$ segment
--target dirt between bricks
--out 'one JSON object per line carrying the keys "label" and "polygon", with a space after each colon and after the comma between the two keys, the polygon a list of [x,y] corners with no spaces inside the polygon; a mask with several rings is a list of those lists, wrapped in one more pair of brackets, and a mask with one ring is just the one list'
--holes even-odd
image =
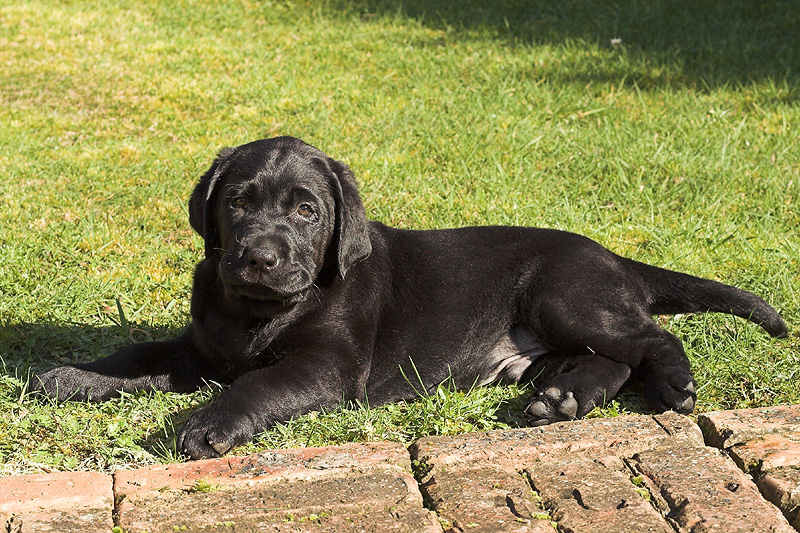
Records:
{"label": "dirt between bricks", "polygon": [[0,532],[173,532],[177,531],[274,532],[575,532],[651,531],[656,532],[800,532],[800,405],[703,413],[696,422],[678,414],[638,415],[560,423],[551,426],[423,438],[407,448],[395,442],[373,442],[321,448],[270,450],[251,455],[116,471],[113,476],[89,471],[0,477]]}

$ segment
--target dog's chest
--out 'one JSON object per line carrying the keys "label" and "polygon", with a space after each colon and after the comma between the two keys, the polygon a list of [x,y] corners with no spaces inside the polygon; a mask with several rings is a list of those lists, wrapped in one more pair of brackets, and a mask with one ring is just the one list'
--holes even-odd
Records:
{"label": "dog's chest", "polygon": [[481,372],[479,386],[495,382],[517,383],[528,368],[538,357],[552,350],[522,327],[514,327],[500,339],[487,356],[487,370]]}

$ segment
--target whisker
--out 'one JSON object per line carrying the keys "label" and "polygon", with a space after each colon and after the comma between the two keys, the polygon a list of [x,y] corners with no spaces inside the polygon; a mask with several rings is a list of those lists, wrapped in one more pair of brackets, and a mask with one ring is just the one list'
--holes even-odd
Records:
{"label": "whisker", "polygon": [[312,290],[317,300],[320,305],[322,304],[321,299],[322,290],[316,283],[312,283],[310,287]]}

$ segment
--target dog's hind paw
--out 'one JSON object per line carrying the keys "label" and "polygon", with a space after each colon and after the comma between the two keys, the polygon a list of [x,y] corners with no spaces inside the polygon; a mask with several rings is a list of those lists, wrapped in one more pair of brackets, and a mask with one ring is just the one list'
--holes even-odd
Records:
{"label": "dog's hind paw", "polygon": [[579,405],[572,391],[563,391],[556,387],[550,387],[536,393],[529,401],[524,413],[527,423],[531,426],[540,426],[550,424],[556,422],[574,419],[578,415]]}
{"label": "dog's hind paw", "polygon": [[695,382],[691,374],[687,371],[674,371],[670,373],[665,372],[657,373],[653,372],[644,380],[644,396],[649,406],[657,412],[662,412],[671,410],[681,414],[690,414],[694,410],[697,396]]}

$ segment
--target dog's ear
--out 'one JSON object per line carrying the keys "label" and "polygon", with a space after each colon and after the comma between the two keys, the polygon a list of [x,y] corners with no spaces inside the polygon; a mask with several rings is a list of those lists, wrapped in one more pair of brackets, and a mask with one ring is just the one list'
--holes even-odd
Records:
{"label": "dog's ear", "polygon": [[196,186],[189,201],[189,215],[191,227],[205,240],[205,258],[210,257],[219,245],[219,241],[214,213],[216,193],[219,185],[223,180],[221,179],[230,165],[235,148],[222,148],[210,168],[202,177]]}
{"label": "dog's ear", "polygon": [[349,167],[343,163],[328,157],[325,162],[327,167],[335,203],[335,227],[331,246],[336,246],[336,254],[339,278],[344,279],[349,269],[356,264],[370,255],[372,249],[364,205],[359,194],[355,178]]}

